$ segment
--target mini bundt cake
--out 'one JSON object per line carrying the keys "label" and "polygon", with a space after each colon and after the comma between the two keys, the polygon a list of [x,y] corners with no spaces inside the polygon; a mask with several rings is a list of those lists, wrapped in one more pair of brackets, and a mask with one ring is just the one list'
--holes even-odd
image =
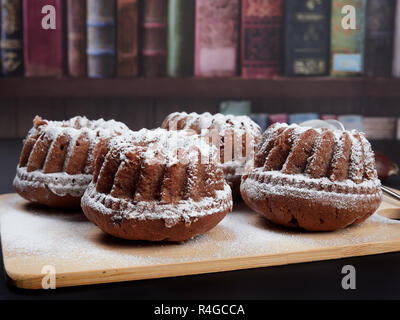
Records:
{"label": "mini bundt cake", "polygon": [[15,179],[13,184],[16,192],[29,201],[54,207],[79,207],[81,197],[92,178],[94,155],[108,139],[129,130],[124,124],[113,120],[108,121],[102,120],[91,121],[84,117],[75,117],[67,121],[48,121],[36,116],[33,122],[34,126],[29,132],[24,142]]}
{"label": "mini bundt cake", "polygon": [[247,174],[242,176],[241,193],[244,200],[252,209],[264,216],[273,223],[295,228],[300,228],[313,231],[327,231],[341,228],[362,222],[375,212],[380,204],[382,196],[380,184],[375,167],[374,155],[370,145],[363,134],[354,130],[348,131],[303,127],[296,125],[274,124],[265,131],[257,148],[255,156],[255,168]]}
{"label": "mini bundt cake", "polygon": [[207,112],[202,114],[181,112],[169,114],[160,127],[170,130],[191,130],[195,133],[202,136],[219,149],[219,153],[225,177],[232,190],[234,197],[240,196],[240,186],[241,176],[247,162],[253,159],[255,148],[259,140],[261,133],[260,127],[247,116],[238,116],[217,114],[213,115]]}
{"label": "mini bundt cake", "polygon": [[189,135],[185,132],[172,132],[162,129],[148,130],[142,130],[112,139],[95,160],[94,178],[83,195],[81,205],[86,217],[107,233],[117,237],[131,240],[166,241],[183,241],[206,232],[218,224],[232,208],[232,196],[230,188],[225,181],[222,169],[216,156],[216,148],[208,144],[196,135]]}

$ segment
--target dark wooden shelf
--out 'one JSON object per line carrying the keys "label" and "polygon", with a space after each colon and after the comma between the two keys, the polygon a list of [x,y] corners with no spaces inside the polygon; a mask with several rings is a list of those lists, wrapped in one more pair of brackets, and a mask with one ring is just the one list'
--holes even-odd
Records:
{"label": "dark wooden shelf", "polygon": [[95,97],[168,98],[221,98],[244,99],[274,97],[364,97],[400,97],[400,79],[384,78],[332,78],[328,77],[308,78],[245,79],[237,77],[238,78],[114,78],[104,79],[70,78],[0,78],[0,98],[55,98],[70,97],[74,98]]}

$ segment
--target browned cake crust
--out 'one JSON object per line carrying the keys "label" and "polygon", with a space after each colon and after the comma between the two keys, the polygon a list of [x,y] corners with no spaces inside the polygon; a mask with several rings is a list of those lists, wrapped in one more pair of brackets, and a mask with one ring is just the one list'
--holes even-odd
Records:
{"label": "browned cake crust", "polygon": [[[234,198],[240,197],[240,182],[242,174],[247,161],[253,159],[255,147],[258,143],[261,133],[260,127],[247,116],[239,116],[216,114],[212,115],[208,113],[199,114],[195,113],[178,112],[168,115],[160,127],[169,130],[190,130],[194,133],[200,135],[212,143],[219,149],[220,159],[226,180],[231,188]],[[241,148],[242,154],[234,154],[237,143],[241,144]],[[232,151],[230,156],[226,157],[225,152],[231,148]],[[210,138],[210,134],[216,134],[215,138]]]}
{"label": "browned cake crust", "polygon": [[81,197],[92,178],[94,153],[100,152],[102,145],[111,137],[129,130],[124,124],[114,121],[106,121],[102,120],[90,121],[84,117],[76,117],[66,121],[47,121],[37,116],[34,120],[34,126],[29,132],[25,140],[17,169],[17,173],[13,183],[16,192],[29,201],[54,207],[79,207]]}
{"label": "browned cake crust", "polygon": [[[116,237],[131,240],[162,241],[170,241],[174,242],[183,241],[192,238],[197,235],[205,233],[215,227],[226,215],[231,209],[224,204],[225,209],[220,210],[216,210],[214,214],[197,217],[192,217],[186,220],[182,220],[169,227],[164,218],[156,219],[128,218],[130,219],[123,218],[122,210],[116,209],[119,205],[118,201],[116,202],[110,202],[104,205],[104,209],[112,210],[112,214],[104,214],[105,211],[98,209],[98,206],[92,206],[85,202],[82,206],[85,216],[103,231]],[[91,190],[87,190],[90,195],[96,197],[96,193]]]}
{"label": "browned cake crust", "polygon": [[151,130],[144,129],[111,140],[106,148],[96,156],[93,180],[85,192],[81,202],[82,209],[87,217],[105,232],[117,237],[131,240],[166,241],[183,241],[205,232],[217,225],[232,208],[232,198],[231,191],[224,179],[223,172],[215,156],[215,148],[207,144],[196,136],[188,136],[184,133],[169,132],[163,129]]}
{"label": "browned cake crust", "polygon": [[81,197],[68,194],[62,196],[54,194],[47,186],[30,186],[28,185],[23,187],[17,186],[14,187],[17,193],[28,201],[56,208],[76,208],[80,207],[80,203]]}
{"label": "browned cake crust", "polygon": [[304,128],[296,125],[276,124],[268,128],[264,134],[256,150],[255,161],[256,168],[242,177],[241,192],[243,199],[249,206],[272,222],[289,227],[306,229],[312,231],[331,231],[364,221],[377,210],[381,202],[382,195],[375,167],[374,157],[369,143],[362,134],[355,131],[346,131]]}

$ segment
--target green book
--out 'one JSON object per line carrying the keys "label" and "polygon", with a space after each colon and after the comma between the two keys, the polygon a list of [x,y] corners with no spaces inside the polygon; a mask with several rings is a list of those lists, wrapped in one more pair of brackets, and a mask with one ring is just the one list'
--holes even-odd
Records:
{"label": "green book", "polygon": [[169,0],[168,5],[168,29],[167,42],[168,46],[167,63],[167,74],[172,77],[193,76],[194,52],[194,24],[195,4],[195,0]]}
{"label": "green book", "polygon": [[246,100],[240,101],[229,100],[227,101],[222,101],[220,104],[220,113],[226,115],[233,115],[237,116],[244,115],[250,115],[251,111],[251,101]]}
{"label": "green book", "polygon": [[[366,6],[367,0],[332,0],[331,42],[331,76],[351,76],[363,74],[364,68],[364,48],[365,30],[366,20],[365,22]],[[346,5],[355,9],[355,29],[347,29],[343,27],[342,22],[350,22],[346,18],[350,11],[341,12]]]}

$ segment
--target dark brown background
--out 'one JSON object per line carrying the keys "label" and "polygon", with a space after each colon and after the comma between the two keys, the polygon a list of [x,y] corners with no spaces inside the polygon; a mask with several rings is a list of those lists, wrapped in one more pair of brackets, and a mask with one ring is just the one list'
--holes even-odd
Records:
{"label": "dark brown background", "polygon": [[[356,79],[327,80],[299,79],[273,81],[209,80],[179,79],[175,81],[143,79],[97,81],[82,79],[74,81],[67,79],[0,79],[0,164],[1,168],[0,193],[13,192],[12,183],[23,137],[31,127],[33,117],[38,114],[47,119],[60,120],[77,115],[85,115],[89,118],[112,118],[125,122],[131,129],[150,128],[158,126],[166,115],[175,111],[218,112],[220,102],[229,99],[251,99],[253,112],[280,113],[310,112],[344,114],[361,114],[365,116],[383,116],[400,117],[400,81],[391,79],[381,81]],[[193,276],[57,289],[53,291],[26,291],[9,286],[5,277],[0,277],[0,299],[222,299],[400,299],[400,252],[365,257],[264,268]],[[357,290],[344,291],[341,287],[341,268],[346,264],[355,265],[357,273]],[[373,149],[385,152],[395,162],[400,163],[400,141],[372,141]],[[400,188],[400,177],[392,177],[385,184]],[[0,261],[0,272],[3,273],[2,265]]]}

